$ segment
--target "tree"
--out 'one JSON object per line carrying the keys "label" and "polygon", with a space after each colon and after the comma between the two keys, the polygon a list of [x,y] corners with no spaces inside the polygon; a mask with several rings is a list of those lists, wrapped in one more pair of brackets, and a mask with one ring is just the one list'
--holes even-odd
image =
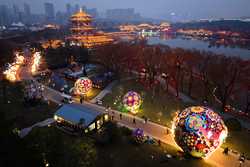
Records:
{"label": "tree", "polygon": [[10,41],[1,39],[0,42],[0,58],[1,56],[0,63],[0,68],[2,68],[6,63],[11,62],[12,62],[12,61],[14,57],[14,53],[13,55],[14,50],[18,48],[18,45]]}
{"label": "tree", "polygon": [[198,51],[194,50],[192,51],[187,51],[186,55],[184,57],[184,66],[186,73],[187,71],[188,79],[188,88],[187,92],[188,96],[192,96],[193,83],[195,78],[195,74],[197,74],[198,68],[200,64],[202,59],[201,56]]}
{"label": "tree", "polygon": [[203,101],[209,102],[207,101],[209,101],[208,98],[210,87],[210,85],[208,73],[208,68],[211,61],[211,56],[206,54],[206,55],[203,57],[202,62],[199,68],[199,72],[201,77],[201,80],[203,84]]}
{"label": "tree", "polygon": [[83,138],[73,138],[64,134],[57,129],[53,127],[40,128],[34,129],[32,131],[25,139],[30,149],[36,150],[45,162],[50,164],[50,166],[57,167],[81,167],[94,166],[96,158],[96,152],[95,148],[91,139],[87,138],[81,139]]}
{"label": "tree", "polygon": [[119,79],[119,76],[120,78],[122,72],[124,72],[126,63],[130,59],[126,58],[131,55],[127,55],[127,51],[126,50],[130,48],[128,44],[126,43],[116,43],[118,44],[106,45],[104,46],[96,49],[94,54],[92,58],[91,59],[92,61],[97,62],[102,65],[106,68],[106,71],[110,71],[115,73]]}
{"label": "tree", "polygon": [[13,122],[6,119],[6,118],[4,113],[2,109],[0,112],[0,145],[1,149],[0,154],[1,154],[0,159],[0,166],[8,167],[29,166],[42,166],[42,159],[40,158],[35,150],[29,149],[24,141],[20,139],[16,132],[15,134],[12,129]]}
{"label": "tree", "polygon": [[49,48],[45,50],[45,60],[47,64],[48,68],[53,69],[64,67],[66,67],[68,65],[70,56],[69,53],[69,52],[68,48],[60,47],[59,48],[53,49],[54,48]]}
{"label": "tree", "polygon": [[241,76],[241,60],[237,58],[225,57],[220,57],[216,60],[212,60],[214,61],[210,64],[209,75],[209,76],[214,85],[215,85],[216,89],[214,93],[215,97],[221,104],[221,109],[224,113],[225,107],[226,105],[235,88],[237,81]]}
{"label": "tree", "polygon": [[0,82],[1,84],[2,82],[1,86],[2,84],[2,89],[3,101],[4,105],[7,101],[7,92],[8,88],[7,87],[9,83],[8,80],[3,77],[3,78]]}
{"label": "tree", "polygon": [[[174,87],[176,91],[176,97],[179,97],[180,90],[180,86],[183,86],[179,83],[183,83],[183,65],[183,57],[185,56],[183,50],[179,48],[177,48],[171,52],[171,59],[169,61],[171,69],[171,73],[170,74],[171,78],[173,81]],[[182,90],[182,87],[181,88]]]}

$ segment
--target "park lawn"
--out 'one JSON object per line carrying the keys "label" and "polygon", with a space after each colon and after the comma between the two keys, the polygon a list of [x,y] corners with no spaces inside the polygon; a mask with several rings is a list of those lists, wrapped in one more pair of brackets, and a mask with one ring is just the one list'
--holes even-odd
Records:
{"label": "park lawn", "polygon": [[97,147],[98,156],[97,163],[96,167],[101,167],[105,166],[116,167],[116,166],[123,167],[133,166],[134,167],[166,167],[164,166],[194,167],[198,166],[201,167],[208,167],[211,166],[203,161],[205,160],[198,159],[194,159],[190,158],[181,160],[182,159],[176,158],[167,159],[166,154],[170,154],[173,156],[177,155],[176,149],[171,146],[167,145],[163,145],[159,146],[155,144],[154,145],[146,144],[141,145],[137,146],[126,141],[121,142],[123,143],[115,143],[111,145],[101,147]]}
{"label": "park lawn", "polygon": [[[77,147],[76,143],[80,143],[76,141],[81,141],[84,143],[89,141],[93,141],[95,143],[92,149],[96,151],[96,158],[94,166],[97,167],[107,167],[105,166],[114,167],[129,167],[127,166],[136,167],[162,167],[166,166],[193,167],[199,166],[200,167],[209,167],[212,165],[207,164],[204,160],[200,159],[194,159],[189,157],[185,159],[181,159],[177,157],[178,152],[175,148],[169,145],[161,144],[160,147],[157,143],[153,144],[147,144],[137,145],[131,142],[131,137],[121,134],[121,138],[117,141],[103,145],[98,144],[93,137],[92,134],[82,137],[72,136],[67,134],[52,126],[50,127],[37,128],[35,129],[38,133],[40,131],[41,133],[34,136],[44,136],[43,133],[50,136],[54,136],[50,133],[58,134],[54,137],[59,138],[66,143],[70,143],[73,147]],[[165,154],[169,154],[173,156],[173,158],[167,159]],[[64,152],[63,155],[69,154]]]}
{"label": "park lawn", "polygon": [[17,83],[13,84],[8,84],[7,93],[7,101],[9,101],[9,103],[3,103],[3,96],[0,97],[0,104],[1,112],[5,113],[5,118],[10,121],[13,122],[13,128],[17,128],[19,129],[27,127],[33,125],[33,124],[43,120],[49,118],[53,117],[54,112],[56,111],[58,107],[57,104],[50,102],[49,103],[41,102],[41,104],[38,104],[34,106],[30,106],[26,105],[23,103],[23,99],[22,84],[20,83]]}
{"label": "park lawn", "polygon": [[92,90],[91,91],[87,93],[87,100],[90,100],[96,97],[101,91],[101,89],[96,88],[92,88]]}
{"label": "park lawn", "polygon": [[229,131],[228,138],[227,136],[226,141],[222,146],[223,148],[228,147],[230,149],[237,151],[241,153],[245,153],[245,154],[249,159],[250,157],[250,148],[249,144],[250,140],[250,132],[249,132],[244,129],[240,130],[242,131]]}
{"label": "park lawn", "polygon": [[162,90],[157,91],[157,92],[153,98],[152,90],[148,90],[140,83],[135,80],[129,80],[127,81],[123,81],[121,82],[116,86],[112,89],[112,93],[107,95],[103,98],[103,102],[104,106],[109,106],[114,109],[124,112],[122,105],[122,99],[123,97],[127,92],[132,90],[138,92],[141,96],[143,98],[143,102],[140,111],[137,115],[137,116],[141,117],[145,116],[151,120],[152,121],[166,126],[171,127],[171,122],[177,110],[178,111],[184,109],[189,104],[185,104],[181,102],[177,99],[171,95]]}
{"label": "park lawn", "polygon": [[[162,91],[152,99],[152,93],[149,91],[144,89],[142,85],[134,80],[129,81],[121,82],[117,86],[113,88],[112,93],[105,96],[103,100],[103,104],[117,110],[122,111],[121,106],[121,101],[122,97],[127,91],[132,90],[136,91],[142,95],[143,99],[142,111],[136,115],[140,116],[138,117],[146,116],[152,121],[166,126],[171,127],[171,122],[174,116],[176,111],[181,110],[188,106],[188,104],[184,104],[177,100],[172,96]],[[242,153],[246,153],[250,158],[249,140],[250,142],[250,133],[246,131],[239,132],[230,132],[225,144],[223,144],[223,147],[228,147],[238,151]],[[116,102],[116,104],[113,103]]]}

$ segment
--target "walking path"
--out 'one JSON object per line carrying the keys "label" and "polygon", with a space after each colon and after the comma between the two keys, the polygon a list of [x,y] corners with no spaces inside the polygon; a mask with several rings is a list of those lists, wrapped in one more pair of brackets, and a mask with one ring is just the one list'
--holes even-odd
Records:
{"label": "walking path", "polygon": [[[120,124],[132,129],[136,128],[140,128],[144,130],[145,134],[150,136],[158,140],[161,140],[161,142],[171,145],[177,148],[178,149],[180,149],[176,144],[171,134],[167,134],[167,127],[148,121],[146,124],[143,119],[134,116],[130,114],[122,113],[122,119],[120,119],[120,112],[115,110],[114,110],[107,111],[111,117]],[[239,165],[239,160],[238,162],[239,155],[230,152],[228,156],[227,156],[223,154],[223,150],[224,149],[220,148],[212,155],[205,161],[215,166],[222,167],[238,167]],[[61,93],[54,90],[52,92],[50,88],[45,87],[45,94],[47,98],[51,100],[60,102],[62,100]],[[90,107],[96,110],[103,112],[107,112],[105,107],[104,109],[104,107],[93,104],[91,103],[85,102],[81,105],[88,107]],[[250,161],[246,161],[241,167],[250,167]],[[135,123],[133,123],[133,119],[135,119]],[[170,133],[170,131],[172,130],[168,129]]]}
{"label": "walking path", "polygon": [[[121,125],[123,125],[127,127],[132,129],[136,128],[140,128],[144,130],[145,134],[146,134],[158,140],[161,140],[161,142],[171,145],[177,148],[178,149],[180,149],[176,144],[171,134],[167,134],[167,127],[148,121],[146,124],[143,119],[134,116],[129,114],[123,113],[122,114],[122,119],[120,119],[120,112],[115,110],[111,110],[109,111],[108,111],[110,116]],[[224,149],[220,148],[210,157],[206,160],[209,163],[215,166],[222,167],[235,167],[239,166],[239,160],[238,162],[239,155],[236,155],[230,152],[231,153],[227,156],[222,153]],[[45,86],[44,85],[45,90],[44,91],[44,97],[56,103],[61,104],[61,100],[64,98],[61,95],[61,93]],[[48,125],[55,121],[51,118],[49,119],[44,121],[36,124],[28,128],[23,129],[20,133],[20,137],[23,137],[29,133],[33,127],[37,126],[40,127]],[[106,112],[106,108],[90,103],[84,102],[82,105],[93,108],[102,112]],[[112,85],[105,90],[99,97],[103,97],[106,95],[105,92],[109,92],[112,88],[113,87]],[[245,163],[240,166],[242,167],[250,167],[250,161],[246,161]],[[182,100],[190,100],[187,98],[183,95],[180,96],[186,98],[182,98]]]}
{"label": "walking path", "polygon": [[23,138],[24,137],[29,134],[29,132],[33,129],[31,128],[38,127],[44,127],[49,125],[55,122],[56,121],[52,118],[49,118],[41,122],[39,122],[35,124],[30,127],[22,129],[19,134],[19,137]]}
{"label": "walking path", "polygon": [[[119,81],[116,80],[112,82],[100,92],[97,96],[93,98],[90,102],[95,104],[97,101],[103,99],[107,94],[111,93],[112,90],[114,86],[118,84],[119,82]],[[130,77],[122,79],[121,79],[120,83],[121,82],[133,79],[135,79],[135,77]]]}
{"label": "walking path", "polygon": [[95,97],[89,102],[94,103],[95,103],[99,100],[103,99],[107,94],[111,93],[112,89],[118,82],[119,81],[114,81],[112,82],[106,87]]}

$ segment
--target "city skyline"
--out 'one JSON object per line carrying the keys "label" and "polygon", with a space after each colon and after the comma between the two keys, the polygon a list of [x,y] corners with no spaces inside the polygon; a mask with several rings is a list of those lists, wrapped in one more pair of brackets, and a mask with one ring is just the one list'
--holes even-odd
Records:
{"label": "city skyline", "polygon": [[40,8],[45,2],[54,3],[56,11],[65,11],[65,6],[68,2],[73,5],[77,4],[86,6],[89,8],[97,8],[100,13],[105,13],[107,9],[124,8],[135,8],[135,11],[141,13],[145,17],[149,17],[157,19],[172,19],[180,21],[183,20],[197,19],[218,18],[229,18],[250,17],[250,11],[248,10],[250,6],[250,1],[242,0],[235,1],[233,0],[224,0],[220,1],[210,0],[205,0],[201,1],[195,0],[184,1],[178,0],[174,1],[170,0],[163,0],[151,1],[146,4],[148,5],[141,5],[146,1],[138,0],[134,2],[131,0],[125,2],[120,0],[119,3],[114,3],[114,0],[99,1],[95,0],[75,0],[73,1],[63,0],[59,2],[58,0],[44,0],[37,2],[29,0],[1,0],[0,4],[5,4],[10,5],[17,4],[23,6],[23,3],[27,3],[31,5],[31,11],[34,13],[44,13],[44,8]]}

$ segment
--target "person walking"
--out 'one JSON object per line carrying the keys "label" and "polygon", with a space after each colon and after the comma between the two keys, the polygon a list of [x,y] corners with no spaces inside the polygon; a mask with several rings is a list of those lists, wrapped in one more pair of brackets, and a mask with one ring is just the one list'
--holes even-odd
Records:
{"label": "person walking", "polygon": [[120,120],[122,120],[122,114],[120,112],[119,117],[120,115]]}
{"label": "person walking", "polygon": [[135,118],[133,118],[133,124],[136,124]]}
{"label": "person walking", "polygon": [[167,127],[166,129],[166,133],[168,136],[169,132],[169,129]]}
{"label": "person walking", "polygon": [[245,161],[245,157],[244,153],[242,153],[239,158],[240,163],[239,167],[243,166],[242,165]]}
{"label": "person walking", "polygon": [[158,145],[161,146],[161,140],[158,140]]}
{"label": "person walking", "polygon": [[229,149],[230,148],[226,147],[223,152],[225,155],[228,155]]}

